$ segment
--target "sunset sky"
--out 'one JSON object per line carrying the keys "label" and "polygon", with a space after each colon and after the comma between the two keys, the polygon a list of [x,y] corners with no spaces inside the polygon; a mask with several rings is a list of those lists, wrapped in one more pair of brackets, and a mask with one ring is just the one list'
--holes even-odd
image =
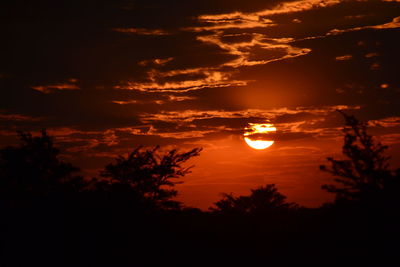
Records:
{"label": "sunset sky", "polygon": [[[313,208],[333,198],[319,188],[333,178],[319,170],[319,165],[325,163],[328,156],[341,157],[343,117],[335,110],[343,110],[370,124],[370,132],[389,147],[393,167],[400,167],[400,0],[377,1],[303,0],[295,1],[239,0],[166,0],[60,1],[5,1],[0,6],[2,40],[0,44],[0,146],[17,143],[15,130],[38,132],[43,128],[47,129],[63,152],[63,157],[81,168],[89,176],[93,176],[117,155],[126,153],[139,145],[149,146],[160,145],[165,149],[176,147],[185,150],[196,147],[203,147],[201,155],[187,163],[195,166],[178,187],[179,197],[185,204],[206,209],[221,197],[220,193],[248,194],[251,188],[273,183],[292,201]],[[271,123],[276,129],[273,146],[263,150],[255,150],[247,145],[243,135],[250,124]]]}

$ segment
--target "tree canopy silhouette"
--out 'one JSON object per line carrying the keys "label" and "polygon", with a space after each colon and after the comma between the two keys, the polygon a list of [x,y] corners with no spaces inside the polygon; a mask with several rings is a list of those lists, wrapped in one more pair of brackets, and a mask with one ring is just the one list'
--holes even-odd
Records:
{"label": "tree canopy silhouette", "polygon": [[190,172],[191,167],[183,167],[182,164],[191,158],[200,154],[201,148],[195,148],[187,152],[180,153],[177,149],[173,149],[164,153],[160,152],[160,147],[156,146],[155,148],[146,150],[141,147],[136,148],[126,156],[118,156],[114,163],[108,164],[101,173],[101,177],[105,178],[106,183],[108,187],[123,189],[129,191],[142,201],[149,202],[161,208],[175,208],[179,206],[179,202],[170,199],[177,195],[177,191],[173,188],[176,184],[183,183],[179,179]]}
{"label": "tree canopy silhouette", "polygon": [[297,205],[293,203],[286,202],[286,197],[278,191],[274,184],[267,184],[266,186],[262,186],[255,189],[251,189],[251,194],[248,196],[242,196],[236,197],[231,194],[224,193],[222,199],[215,203],[216,208],[211,208],[212,211],[217,212],[237,214],[266,214],[275,212],[288,210],[297,207]]}
{"label": "tree canopy silhouette", "polygon": [[59,192],[67,189],[72,189],[81,181],[81,177],[74,175],[80,169],[70,164],[59,159],[59,150],[54,147],[52,138],[43,130],[40,136],[32,136],[30,133],[18,132],[21,143],[19,146],[10,146],[0,149],[0,185],[1,195],[16,198],[19,196],[29,196],[42,197],[55,192]]}
{"label": "tree canopy silhouette", "polygon": [[354,117],[343,112],[339,111],[345,119],[343,153],[346,158],[341,160],[334,159],[330,157],[326,159],[330,162],[330,167],[323,165],[319,166],[321,170],[326,171],[337,177],[333,180],[338,184],[323,185],[322,189],[332,193],[336,194],[336,202],[352,202],[365,203],[390,198],[392,199],[394,191],[398,191],[396,194],[398,195],[399,183],[399,171],[396,173],[389,169],[389,162],[390,157],[386,156],[385,152],[388,147],[375,140],[372,136],[367,133],[367,123],[361,122]]}

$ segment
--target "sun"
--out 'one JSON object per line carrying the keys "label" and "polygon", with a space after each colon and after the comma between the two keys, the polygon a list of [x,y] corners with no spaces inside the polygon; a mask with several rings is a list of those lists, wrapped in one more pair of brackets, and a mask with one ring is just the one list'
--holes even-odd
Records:
{"label": "sun", "polygon": [[252,148],[254,149],[261,150],[265,149],[271,146],[274,142],[275,141],[269,139],[268,136],[269,135],[276,132],[276,127],[275,127],[271,124],[269,124],[249,123],[248,127],[245,128],[244,139],[247,144],[248,145]]}
{"label": "sun", "polygon": [[275,141],[271,141],[255,140],[250,140],[249,138],[245,137],[244,139],[247,144],[252,148],[254,149],[261,150],[265,149],[271,146],[274,142]]}

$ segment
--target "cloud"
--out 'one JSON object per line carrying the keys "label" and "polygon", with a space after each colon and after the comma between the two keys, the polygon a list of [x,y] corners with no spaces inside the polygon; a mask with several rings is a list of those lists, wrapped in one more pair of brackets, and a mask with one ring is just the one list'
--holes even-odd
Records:
{"label": "cloud", "polygon": [[338,61],[343,61],[350,60],[352,57],[352,55],[344,55],[342,56],[338,56],[334,59]]}
{"label": "cloud", "polygon": [[[254,33],[250,35],[252,37],[250,41],[235,43],[230,43],[223,40],[224,35],[222,32],[218,32],[212,35],[200,36],[196,38],[202,42],[214,44],[233,55],[237,56],[237,58],[222,65],[221,67],[226,66],[236,68],[246,66],[264,65],[268,63],[286,59],[301,56],[308,54],[311,50],[307,48],[297,48],[288,44],[294,40],[291,38],[268,38],[264,35]],[[251,60],[251,50],[255,48],[259,48],[266,51],[273,51],[275,52],[273,57],[259,60]]]}
{"label": "cloud", "polygon": [[334,29],[328,32],[327,35],[336,35],[345,33],[350,32],[365,30],[370,29],[378,30],[389,29],[393,29],[400,28],[400,16],[392,19],[392,21],[387,23],[369,26],[365,26],[357,27],[346,29]]}
{"label": "cloud", "polygon": [[[167,70],[153,68],[147,71],[147,81],[121,81],[119,85],[114,86],[115,89],[139,90],[145,92],[186,92],[208,88],[214,88],[240,86],[247,86],[251,80],[234,79],[235,70],[241,68],[262,65],[307,55],[311,52],[311,48],[294,46],[291,44],[297,40],[291,37],[273,38],[261,33],[251,32],[240,34],[232,34],[227,31],[233,29],[241,30],[279,26],[268,17],[285,14],[295,13],[334,6],[342,2],[337,0],[320,1],[316,0],[283,2],[269,9],[253,12],[236,12],[211,15],[199,15],[197,19],[200,26],[182,27],[180,30],[199,33],[196,40],[208,45],[212,45],[217,47],[226,54],[231,55],[233,59],[212,67],[191,68]],[[164,59],[154,59],[139,61],[140,66],[163,66],[177,57],[175,56]],[[142,29],[133,28],[124,32],[150,34],[154,32]],[[164,33],[158,29],[154,34]],[[295,19],[296,24],[301,19]],[[204,32],[212,32],[208,34],[201,34]]]}
{"label": "cloud", "polygon": [[[223,71],[216,68],[193,68],[193,69],[161,71],[153,69],[147,72],[147,78],[150,82],[133,82],[135,81],[122,82],[121,85],[114,86],[114,89],[135,90],[146,92],[187,92],[204,88],[230,87],[231,86],[245,86],[248,81],[243,81],[231,79],[233,72],[231,71]],[[184,80],[173,80],[179,78]]]}
{"label": "cloud", "polygon": [[374,63],[370,65],[370,70],[378,70],[382,67],[381,66],[379,62],[374,62]]}
{"label": "cloud", "polygon": [[367,58],[370,58],[379,56],[379,53],[369,53],[365,54],[366,59]]}
{"label": "cloud", "polygon": [[204,26],[185,28],[184,30],[197,32],[208,31],[224,30],[229,29],[247,29],[267,27],[275,26],[272,20],[268,19],[261,18],[256,15],[246,15],[239,12],[235,12],[235,13],[223,15],[213,15],[209,16],[205,15],[201,16],[198,18],[201,23],[210,24],[212,25],[208,26]]}
{"label": "cloud", "polygon": [[145,100],[112,100],[111,102],[115,104],[122,105],[145,105],[150,103],[154,103],[160,105],[162,105],[168,102],[178,102],[192,100],[198,99],[196,97],[190,96],[169,95],[162,95],[164,96],[159,99]]}
{"label": "cloud", "polygon": [[[234,78],[237,69],[243,67],[248,67],[266,64],[282,60],[303,56],[311,52],[310,48],[298,48],[289,44],[294,41],[292,38],[268,38],[264,35],[255,33],[246,35],[234,36],[234,37],[247,37],[242,40],[238,38],[236,42],[232,42],[232,35],[218,31],[213,34],[197,36],[197,40],[208,45],[213,45],[217,47],[226,54],[231,55],[233,59],[212,67],[206,67],[182,69],[164,70],[153,68],[147,71],[147,81],[143,82],[131,81],[123,82],[113,88],[120,89],[137,90],[147,92],[163,91],[164,92],[186,92],[208,88],[228,87],[237,86],[246,86],[251,80],[239,80]],[[143,61],[138,63],[145,66],[152,64],[164,65],[172,60],[159,60],[158,63],[153,60]],[[264,55],[259,58],[255,57],[262,54],[264,51]]]}
{"label": "cloud", "polygon": [[213,25],[211,26],[188,28],[196,31],[213,30],[217,30],[233,28],[245,28],[268,27],[277,25],[272,20],[265,17],[283,14],[302,12],[309,10],[320,8],[324,8],[341,3],[343,1],[337,0],[302,0],[298,1],[283,2],[270,9],[249,13],[237,12],[214,15],[202,15],[198,17],[200,22]]}
{"label": "cloud", "polygon": [[[331,6],[341,3],[335,0],[322,1],[314,0],[305,1],[283,2],[270,9],[249,13],[237,12],[213,15],[202,15],[198,17],[199,23],[204,25],[188,28],[182,30],[199,32],[208,31],[212,31],[212,34],[202,35],[197,36],[197,40],[206,43],[214,45],[232,55],[237,57],[230,61],[220,65],[220,68],[228,67],[235,68],[263,65],[274,62],[306,55],[312,51],[308,48],[299,48],[289,44],[295,40],[292,38],[271,38],[264,34],[256,33],[247,33],[247,35],[235,35],[241,37],[247,37],[241,41],[231,42],[228,39],[233,35],[225,32],[230,29],[248,29],[277,26],[272,20],[265,17],[276,15],[301,12],[313,9]],[[253,53],[257,51],[258,58],[256,60]],[[193,88],[201,89],[201,86],[197,85]],[[232,85],[238,85],[236,80]],[[265,55],[260,57],[263,51]],[[246,81],[241,85],[247,85]],[[295,22],[301,21],[296,18]]]}
{"label": "cloud", "polygon": [[120,105],[123,105],[136,104],[140,102],[137,100],[114,100],[110,102],[112,102],[112,103]]}
{"label": "cloud", "polygon": [[76,79],[71,78],[73,79],[69,79],[67,83],[59,83],[47,85],[43,85],[33,86],[31,88],[42,93],[47,94],[57,91],[70,90],[78,90],[80,89],[78,85],[76,83],[79,81]]}
{"label": "cloud", "polygon": [[[291,109],[249,110],[233,111],[221,111],[211,110],[207,111],[193,110],[188,110],[180,112],[162,112],[155,114],[143,114],[140,118],[143,124],[152,125],[151,130],[149,133],[167,137],[181,138],[206,136],[212,133],[224,132],[225,135],[233,134],[238,135],[244,134],[244,130],[248,123],[273,123],[277,128],[280,133],[308,133],[312,134],[317,133],[322,134],[320,126],[315,128],[316,122],[325,121],[325,117],[330,114],[335,113],[339,109],[357,109],[360,107],[338,106],[331,106],[327,107],[320,107],[316,108],[310,107]],[[192,136],[187,134],[193,132]]]}
{"label": "cloud", "polygon": [[142,121],[147,122],[152,120],[173,121],[179,120],[180,121],[191,121],[195,119],[216,118],[220,117],[227,118],[262,118],[265,120],[269,120],[273,118],[285,115],[304,114],[304,113],[324,115],[337,110],[358,109],[361,107],[357,106],[337,105],[338,106],[312,107],[297,107],[292,109],[288,108],[266,109],[251,109],[230,111],[218,110],[193,110],[177,111],[150,113],[143,113],[140,117]]}
{"label": "cloud", "polygon": [[[67,151],[67,155],[75,158],[78,154],[82,157],[111,158],[118,154],[126,153],[127,149],[141,144],[150,146],[155,144],[189,146],[204,144],[211,140],[216,140],[233,136],[240,138],[243,134],[247,122],[261,122],[270,121],[274,123],[278,130],[274,137],[275,140],[282,142],[326,136],[331,136],[333,131],[331,125],[317,124],[315,122],[324,122],[325,117],[334,114],[336,109],[347,109],[352,107],[338,106],[330,107],[317,107],[311,108],[260,110],[226,111],[217,111],[213,110],[207,111],[163,112],[141,117],[141,121],[137,126],[127,127],[110,127],[100,130],[80,129],[69,127],[52,127],[48,128],[49,133],[56,138],[57,144]],[[336,137],[340,130],[334,127]]]}
{"label": "cloud", "polygon": [[369,125],[374,127],[378,126],[387,128],[388,127],[400,127],[400,117],[389,117],[378,120],[369,120],[368,123]]}
{"label": "cloud", "polygon": [[173,34],[161,29],[155,29],[137,28],[114,28],[113,31],[128,34],[147,35],[149,35],[160,36]]}
{"label": "cloud", "polygon": [[[217,65],[211,66],[179,68],[180,55],[172,55],[168,57],[148,59],[138,61],[139,67],[150,67],[145,72],[145,76],[138,79],[128,79],[120,80],[113,88],[118,90],[122,89],[135,90],[145,92],[188,92],[206,88],[239,87],[247,86],[253,80],[236,78],[237,70],[244,68],[258,66],[311,54],[312,49],[308,47],[298,47],[293,45],[298,39],[291,37],[274,38],[269,35],[255,32],[231,33],[230,29],[243,30],[249,30],[257,28],[282,27],[272,20],[278,15],[301,13],[316,9],[320,10],[337,5],[343,2],[338,0],[321,1],[317,0],[299,1],[282,2],[270,8],[254,12],[235,12],[210,15],[198,15],[197,20],[198,26],[188,27],[182,27],[183,32],[187,31],[196,33],[194,36],[197,41],[206,45],[216,47],[215,54],[222,54],[229,55],[233,58]],[[118,27],[113,29],[117,32],[139,35],[172,35],[179,39],[182,32],[173,32],[157,28]],[[379,26],[382,28],[395,27],[388,24]],[[35,87],[39,90],[50,91],[43,87]],[[331,35],[335,30],[326,34]],[[296,22],[303,21],[296,18]],[[378,69],[374,65],[371,69]],[[234,36],[237,41],[232,41]],[[336,34],[341,31],[337,29]],[[308,38],[319,38],[312,36]]]}
{"label": "cloud", "polygon": [[37,118],[29,116],[18,114],[14,114],[0,113],[0,121],[32,121],[37,121],[41,120],[41,118]]}
{"label": "cloud", "polygon": [[153,59],[140,61],[138,64],[142,66],[146,66],[153,65],[163,66],[174,59],[173,57],[168,57],[170,58],[163,58],[165,59],[159,58]]}
{"label": "cloud", "polygon": [[259,12],[258,13],[259,15],[264,16],[268,16],[280,14],[294,13],[299,12],[303,12],[309,10],[321,8],[324,8],[336,5],[344,1],[336,0],[299,0],[301,1],[282,2],[272,9]]}

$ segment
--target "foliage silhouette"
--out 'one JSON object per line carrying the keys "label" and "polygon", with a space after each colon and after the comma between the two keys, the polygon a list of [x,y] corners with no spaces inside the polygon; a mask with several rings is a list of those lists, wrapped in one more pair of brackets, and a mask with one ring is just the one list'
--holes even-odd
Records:
{"label": "foliage silhouette", "polygon": [[287,210],[296,208],[298,206],[295,204],[286,202],[286,196],[282,195],[275,186],[274,184],[267,184],[266,186],[262,186],[256,189],[251,189],[251,194],[248,196],[243,196],[235,197],[232,193],[228,194],[224,193],[222,199],[215,203],[216,208],[209,208],[213,211],[216,212],[236,214],[265,214],[274,213]]}
{"label": "foliage silhouette", "polygon": [[183,181],[176,181],[190,172],[191,167],[183,167],[182,164],[191,158],[200,154],[201,148],[195,148],[187,152],[180,153],[176,148],[164,153],[160,153],[160,146],[154,147],[156,148],[144,150],[140,147],[133,150],[127,157],[123,156],[118,156],[115,163],[108,164],[101,173],[101,177],[106,178],[99,184],[109,189],[113,189],[131,192],[136,198],[144,203],[151,203],[160,208],[178,208],[180,203],[171,199],[177,195],[177,191],[173,187]]}
{"label": "foliage silhouette", "polygon": [[393,197],[399,194],[399,169],[395,174],[389,167],[389,157],[385,155],[385,151],[388,147],[375,140],[372,136],[367,133],[367,123],[361,122],[354,117],[343,112],[339,111],[343,116],[345,120],[343,153],[347,159],[339,160],[330,157],[326,159],[330,162],[330,167],[323,165],[319,166],[321,170],[328,172],[339,178],[334,179],[339,185],[331,184],[322,186],[323,190],[336,194],[335,203],[370,204],[389,199],[394,200]]}
{"label": "foliage silhouette", "polygon": [[59,159],[59,150],[54,147],[52,138],[43,130],[40,136],[32,136],[30,133],[18,132],[21,143],[19,146],[9,146],[0,150],[0,191],[2,196],[15,199],[31,196],[32,197],[45,197],[51,194],[67,191],[75,191],[79,190],[83,184],[82,177],[75,175],[80,169],[70,164]]}

